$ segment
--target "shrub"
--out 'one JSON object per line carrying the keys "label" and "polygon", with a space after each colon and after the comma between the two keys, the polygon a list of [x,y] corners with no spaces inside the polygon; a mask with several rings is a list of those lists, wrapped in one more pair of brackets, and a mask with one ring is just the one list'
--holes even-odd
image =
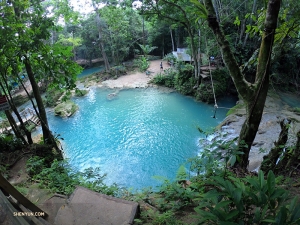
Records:
{"label": "shrub", "polygon": [[152,81],[151,82],[155,84],[165,86],[171,88],[175,87],[174,86],[174,77],[171,75],[164,75],[160,74],[156,76],[152,79]]}
{"label": "shrub", "polygon": [[80,97],[85,96],[88,92],[88,90],[81,90],[77,88],[75,90],[75,96]]}
{"label": "shrub", "polygon": [[41,188],[47,188],[54,192],[69,195],[75,190],[76,186],[82,186],[90,189],[94,191],[109,195],[117,196],[119,189],[116,185],[108,186],[104,184],[104,180],[107,174],[100,174],[100,168],[94,168],[96,169],[91,168],[85,169],[84,172],[80,172],[73,170],[67,161],[59,161],[55,159],[52,163],[50,168],[46,166],[43,158],[38,157],[34,157],[29,159],[26,166],[27,170],[30,175],[32,180],[38,182]]}
{"label": "shrub", "polygon": [[[227,90],[229,81],[230,77],[227,69],[217,69],[213,71],[212,72],[212,76],[214,88],[214,90],[216,97],[224,95]],[[207,80],[202,82],[197,89],[196,95],[196,99],[202,101],[210,103],[214,103],[214,95],[211,81],[212,80],[208,79]]]}
{"label": "shrub", "polygon": [[296,114],[300,114],[300,107],[295,107],[293,110]]}
{"label": "shrub", "polygon": [[116,78],[120,76],[121,75],[127,74],[126,73],[126,67],[124,66],[113,66],[115,67],[111,67],[109,73],[111,75],[115,77]]}
{"label": "shrub", "polygon": [[47,91],[47,92],[45,96],[45,105],[48,107],[53,107],[57,105],[57,102],[59,98],[63,95],[63,91],[59,89],[54,89]]}
{"label": "shrub", "polygon": [[21,140],[22,139],[17,138],[13,135],[0,134],[0,146],[1,152],[12,152],[16,150],[22,149],[24,146],[24,145]]}
{"label": "shrub", "polygon": [[229,176],[228,179],[217,176],[211,177],[210,181],[205,182],[210,186],[210,191],[204,194],[199,206],[194,209],[198,212],[199,224],[281,224],[299,224],[300,220],[300,206],[296,197],[291,201],[288,202],[289,196],[286,190],[276,187],[275,181],[275,177],[272,171],[268,172],[267,180],[264,179],[264,175],[261,170],[256,178],[248,176],[244,178],[237,178]]}
{"label": "shrub", "polygon": [[139,69],[141,72],[145,72],[148,68],[150,64],[146,57],[142,56],[144,57],[140,57],[139,59],[135,60],[135,64]]}

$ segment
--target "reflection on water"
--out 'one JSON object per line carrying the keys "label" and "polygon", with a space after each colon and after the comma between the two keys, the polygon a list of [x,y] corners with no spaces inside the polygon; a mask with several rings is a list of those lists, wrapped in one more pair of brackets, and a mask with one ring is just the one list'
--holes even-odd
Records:
{"label": "reflection on water", "polygon": [[[151,177],[155,175],[163,176],[171,179],[175,177],[177,169],[189,158],[197,155],[200,135],[196,129],[198,125],[203,130],[208,130],[218,125],[225,117],[227,110],[218,108],[217,119],[213,119],[213,106],[204,103],[196,102],[191,98],[175,93],[163,93],[155,89],[131,89],[118,92],[118,98],[110,100],[106,97],[112,90],[98,89],[92,89],[86,97],[74,99],[81,109],[72,117],[64,120],[49,113],[50,128],[63,137],[66,157],[70,159],[71,165],[80,170],[90,167],[100,167],[103,172],[108,174],[107,179],[108,184],[115,183],[127,187],[141,188],[149,186],[155,187],[160,183]],[[236,102],[227,98],[217,103],[223,107],[232,107]]]}

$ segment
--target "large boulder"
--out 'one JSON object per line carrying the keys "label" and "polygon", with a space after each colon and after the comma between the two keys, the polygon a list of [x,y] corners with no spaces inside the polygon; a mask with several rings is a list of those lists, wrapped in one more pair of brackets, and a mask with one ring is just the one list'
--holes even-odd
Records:
{"label": "large boulder", "polygon": [[66,101],[59,104],[54,108],[54,112],[56,116],[67,117],[69,117],[73,115],[79,108],[75,103],[69,100]]}

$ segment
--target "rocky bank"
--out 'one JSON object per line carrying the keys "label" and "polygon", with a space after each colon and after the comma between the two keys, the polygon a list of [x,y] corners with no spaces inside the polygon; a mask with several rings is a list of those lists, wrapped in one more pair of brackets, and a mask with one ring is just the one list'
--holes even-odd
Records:
{"label": "rocky bank", "polygon": [[[286,104],[281,98],[279,94],[274,91],[269,91],[267,98],[266,103],[263,114],[259,129],[251,149],[249,157],[249,171],[258,170],[263,158],[269,151],[274,145],[274,143],[278,138],[281,130],[279,122],[285,118],[290,118],[293,122],[289,131],[289,136],[288,145],[292,145],[295,141],[296,132],[300,130],[300,115],[296,114],[293,110],[293,108]],[[232,139],[238,136],[242,125],[245,120],[245,114],[246,112],[244,107],[240,107],[233,113],[226,117],[222,123],[221,123],[217,132],[217,137],[221,133],[228,133],[227,138]]]}

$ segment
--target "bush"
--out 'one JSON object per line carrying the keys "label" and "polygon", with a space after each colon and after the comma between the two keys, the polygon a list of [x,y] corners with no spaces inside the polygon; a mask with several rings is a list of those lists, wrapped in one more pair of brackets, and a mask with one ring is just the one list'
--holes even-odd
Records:
{"label": "bush", "polygon": [[16,150],[22,149],[24,146],[23,142],[19,139],[14,136],[15,135],[10,135],[0,134],[0,146],[1,152],[12,152]]}
{"label": "bush", "polygon": [[293,110],[296,114],[300,114],[300,107],[295,107]]}
{"label": "bush", "polygon": [[63,91],[59,89],[54,89],[47,91],[47,92],[45,96],[45,105],[48,107],[53,107],[57,105],[57,102],[59,98],[63,95]]}
{"label": "bush", "polygon": [[174,79],[173,75],[164,75],[160,74],[156,76],[155,76],[152,80],[151,82],[155,84],[165,86],[171,88],[175,87],[174,86]]}
{"label": "bush", "polygon": [[88,90],[81,90],[77,88],[75,90],[75,96],[80,97],[85,96],[88,92]]}
{"label": "bush", "polygon": [[170,65],[174,65],[175,64],[177,60],[175,56],[171,53],[170,53],[166,55],[165,54],[164,60],[168,61],[168,62],[172,64]]}
{"label": "bush", "polygon": [[109,73],[111,75],[115,77],[116,78],[120,76],[121,75],[127,74],[126,73],[126,67],[124,66],[113,66],[115,67],[111,67]]}
{"label": "bush", "polygon": [[[212,75],[214,88],[215,94],[216,97],[223,96],[226,92],[228,88],[228,84],[230,79],[230,76],[227,69],[217,69],[213,71],[212,70]],[[211,80],[210,78],[205,81],[202,82],[197,89],[196,95],[196,99],[202,101],[210,103],[214,103],[214,95]]]}
{"label": "bush", "polygon": [[194,208],[198,214],[199,224],[281,224],[299,224],[300,220],[300,206],[296,197],[291,201],[288,202],[289,196],[286,190],[276,187],[275,181],[275,177],[272,171],[268,172],[267,180],[264,179],[264,175],[261,170],[256,178],[248,176],[243,178],[228,177],[228,179],[219,176],[211,177],[210,181],[206,182],[210,187],[210,191],[204,194],[202,200],[197,208]]}
{"label": "bush", "polygon": [[145,58],[144,56],[136,60],[135,61],[136,66],[138,67],[141,72],[145,72],[148,68],[150,64],[146,57]]}
{"label": "bush", "polygon": [[74,171],[68,163],[67,161],[59,161],[55,159],[52,163],[50,168],[46,166],[43,158],[38,157],[34,157],[29,159],[26,166],[27,170],[33,181],[37,181],[41,188],[47,188],[54,192],[69,195],[75,190],[76,186],[82,186],[103,194],[112,195],[117,196],[119,189],[116,185],[108,186],[104,184],[104,180],[107,174],[100,175],[100,169],[98,168],[93,169],[89,168],[82,172]]}
{"label": "bush", "polygon": [[28,100],[29,102],[29,99],[27,95],[25,96],[21,95],[17,95],[13,97],[13,101],[16,106],[20,106],[27,102]]}

